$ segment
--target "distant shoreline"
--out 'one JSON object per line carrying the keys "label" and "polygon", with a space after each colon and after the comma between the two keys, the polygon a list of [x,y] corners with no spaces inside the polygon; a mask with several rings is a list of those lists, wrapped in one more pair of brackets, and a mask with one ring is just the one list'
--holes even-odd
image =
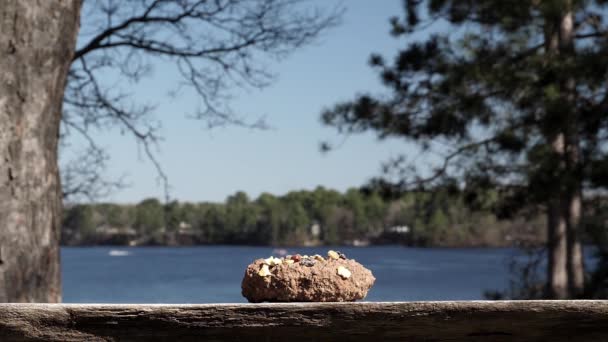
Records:
{"label": "distant shoreline", "polygon": [[432,192],[422,191],[404,193],[396,198],[386,198],[377,193],[354,188],[342,193],[334,190],[318,187],[313,190],[293,191],[280,197],[265,193],[254,199],[239,191],[226,199],[224,203],[194,203],[173,201],[167,204],[151,197],[133,205],[121,205],[110,203],[76,204],[65,207],[60,244],[68,246],[92,246],[99,245],[122,246],[200,246],[213,245],[273,246],[310,246],[343,245],[347,246],[396,245],[419,247],[471,248],[490,248],[519,246],[524,241],[528,244],[543,244],[546,239],[544,216],[518,217],[508,220],[498,220],[490,209],[471,211],[465,204],[463,196],[451,194],[448,189],[438,188]]}
{"label": "distant shoreline", "polygon": [[156,244],[131,246],[127,245],[99,244],[82,244],[80,245],[61,245],[60,248],[114,248],[118,249],[123,248],[191,248],[214,247],[236,247],[234,248],[245,247],[267,248],[284,249],[313,248],[347,248],[360,249],[371,248],[394,247],[413,249],[447,249],[451,250],[462,249],[515,249],[519,246],[491,246],[487,245],[469,246],[412,246],[400,244],[371,244],[366,246],[340,245],[341,244],[336,245],[298,246],[280,246],[266,245],[244,244],[207,244],[185,245],[160,245]]}

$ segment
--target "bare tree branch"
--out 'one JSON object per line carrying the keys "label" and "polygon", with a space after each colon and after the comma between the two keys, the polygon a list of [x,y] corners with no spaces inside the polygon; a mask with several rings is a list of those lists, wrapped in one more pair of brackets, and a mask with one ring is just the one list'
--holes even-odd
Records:
{"label": "bare tree branch", "polygon": [[[236,114],[229,107],[230,94],[235,87],[261,88],[273,81],[273,75],[266,69],[264,61],[269,59],[281,59],[297,48],[310,43],[324,31],[338,23],[343,9],[338,7],[324,11],[307,7],[306,0],[135,0],[126,1],[99,0],[84,2],[80,41],[74,55],[64,99],[64,140],[69,138],[69,132],[76,132],[88,139],[96,134],[116,128],[134,137],[156,169],[168,199],[168,180],[152,150],[160,141],[158,119],[154,119],[154,106],[150,104],[138,104],[129,92],[120,89],[123,81],[135,84],[146,78],[157,60],[174,64],[181,80],[176,86],[181,91],[192,91],[199,100],[198,107],[188,116],[205,121],[209,128],[226,125],[234,125],[251,128],[268,128],[263,119],[249,121],[243,113]],[[117,75],[119,84],[108,84],[107,74]],[[97,158],[95,163],[103,163],[105,158]],[[98,177],[82,177],[88,180],[98,180]]]}

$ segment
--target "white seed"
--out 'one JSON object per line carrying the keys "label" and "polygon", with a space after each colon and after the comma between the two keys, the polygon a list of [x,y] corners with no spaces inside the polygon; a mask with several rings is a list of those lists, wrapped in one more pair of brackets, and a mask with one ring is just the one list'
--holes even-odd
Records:
{"label": "white seed", "polygon": [[337,269],[337,274],[343,278],[343,279],[347,279],[350,278],[351,274],[351,273],[348,269],[343,266],[339,266]]}
{"label": "white seed", "polygon": [[271,274],[270,269],[269,271],[269,266],[267,264],[263,264],[262,268],[259,270],[258,275],[262,277],[270,276]]}
{"label": "white seed", "polygon": [[264,263],[267,265],[272,266],[278,265],[282,263],[282,261],[280,258],[276,258],[271,256],[270,258],[264,259]]}
{"label": "white seed", "polygon": [[328,257],[335,260],[339,259],[339,254],[336,252],[332,250],[328,251]]}

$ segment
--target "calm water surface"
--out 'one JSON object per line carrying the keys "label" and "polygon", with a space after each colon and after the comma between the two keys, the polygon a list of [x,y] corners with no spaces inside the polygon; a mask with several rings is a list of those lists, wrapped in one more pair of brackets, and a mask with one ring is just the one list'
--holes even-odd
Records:
{"label": "calm water surface", "polygon": [[[66,303],[210,303],[246,302],[240,293],[240,285],[246,266],[254,259],[271,255],[274,249],[270,247],[224,247],[214,246],[186,248],[148,247],[130,248],[110,247],[62,248],[63,298]],[[392,247],[346,248],[340,247],[340,251],[369,267],[377,279],[366,300],[371,301],[454,300],[467,300],[482,299],[484,289],[504,289],[508,283],[507,260],[515,251],[511,249],[424,249]],[[328,248],[289,248],[288,253],[315,254],[326,254]]]}

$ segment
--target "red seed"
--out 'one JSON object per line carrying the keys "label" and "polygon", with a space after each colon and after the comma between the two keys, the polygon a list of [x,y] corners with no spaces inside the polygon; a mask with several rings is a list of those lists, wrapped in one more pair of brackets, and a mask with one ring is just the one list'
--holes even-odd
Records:
{"label": "red seed", "polygon": [[297,255],[294,255],[290,258],[295,262],[299,262],[302,258],[300,254],[295,254]]}

